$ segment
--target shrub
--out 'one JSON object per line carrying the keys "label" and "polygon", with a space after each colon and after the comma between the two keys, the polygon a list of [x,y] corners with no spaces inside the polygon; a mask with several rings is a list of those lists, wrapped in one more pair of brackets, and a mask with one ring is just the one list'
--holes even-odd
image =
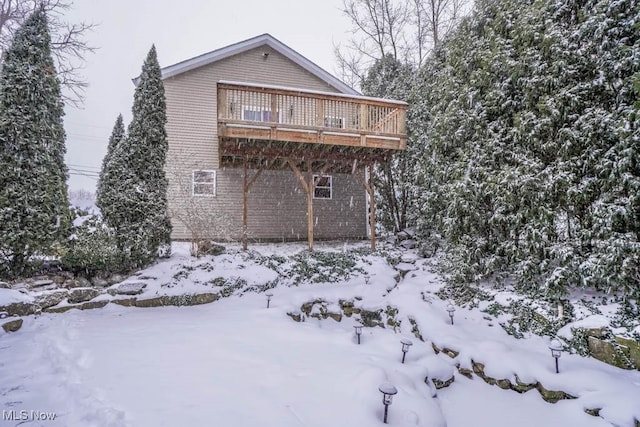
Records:
{"label": "shrub", "polygon": [[114,231],[106,226],[98,216],[89,214],[78,218],[74,222],[74,232],[69,241],[67,250],[61,259],[63,268],[85,277],[104,276],[115,273],[125,272],[129,267],[124,255],[117,247]]}

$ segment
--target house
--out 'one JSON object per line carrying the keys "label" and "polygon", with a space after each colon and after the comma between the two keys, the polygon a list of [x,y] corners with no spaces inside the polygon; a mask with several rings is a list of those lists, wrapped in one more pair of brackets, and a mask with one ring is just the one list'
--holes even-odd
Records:
{"label": "house", "polygon": [[172,238],[178,240],[231,238],[241,240],[245,248],[249,240],[300,240],[308,238],[311,250],[314,239],[364,239],[375,220],[375,211],[366,202],[374,190],[366,172],[374,163],[387,161],[392,154],[406,146],[406,103],[363,97],[338,79],[270,35],[264,34],[161,69],[167,105],[167,131],[169,146],[166,171],[169,182],[168,199],[173,228]]}

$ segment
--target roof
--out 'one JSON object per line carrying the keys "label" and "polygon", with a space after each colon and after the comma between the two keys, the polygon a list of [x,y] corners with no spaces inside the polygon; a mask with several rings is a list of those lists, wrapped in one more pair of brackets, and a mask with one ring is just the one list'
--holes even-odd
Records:
{"label": "roof", "polygon": [[161,70],[163,79],[169,78],[194,69],[213,63],[237,54],[265,45],[270,47],[344,94],[359,95],[357,91],[352,88],[302,55],[292,49],[269,34],[263,34],[253,38],[230,45],[166,67]]}

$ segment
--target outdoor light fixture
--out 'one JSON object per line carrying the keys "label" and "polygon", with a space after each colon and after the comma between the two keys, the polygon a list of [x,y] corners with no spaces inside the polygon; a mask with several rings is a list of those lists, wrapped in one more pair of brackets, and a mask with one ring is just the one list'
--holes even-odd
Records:
{"label": "outdoor light fixture", "polygon": [[559,373],[558,359],[560,358],[562,350],[563,350],[562,345],[559,340],[555,339],[553,340],[552,340],[550,345],[549,348],[551,351],[552,356],[555,360],[555,363],[556,373]]}
{"label": "outdoor light fixture", "polygon": [[384,423],[387,424],[388,407],[392,402],[392,398],[398,392],[396,388],[390,383],[385,383],[379,386],[379,390],[383,395],[383,403],[385,408],[384,411]]}
{"label": "outdoor light fixture", "polygon": [[410,340],[406,339],[402,339],[401,341],[402,345],[402,350],[403,354],[402,361],[403,365],[405,361],[406,354],[409,350],[409,347],[413,344]]}
{"label": "outdoor light fixture", "polygon": [[268,293],[266,294],[267,300],[267,308],[271,307],[270,306],[270,300],[273,295],[274,294]]}
{"label": "outdoor light fixture", "polygon": [[363,325],[359,324],[361,325],[354,325],[355,331],[355,333],[357,337],[358,344],[360,344],[360,338],[362,333],[362,329]]}
{"label": "outdoor light fixture", "polygon": [[450,303],[447,305],[447,309],[446,309],[449,315],[451,321],[451,325],[455,324],[454,323],[454,319],[453,321],[455,309],[454,304]]}

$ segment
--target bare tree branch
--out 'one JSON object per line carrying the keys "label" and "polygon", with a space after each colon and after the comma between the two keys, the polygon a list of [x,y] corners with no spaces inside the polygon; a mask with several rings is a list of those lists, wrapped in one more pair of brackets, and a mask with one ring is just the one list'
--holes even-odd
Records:
{"label": "bare tree branch", "polygon": [[84,91],[88,83],[83,79],[80,72],[83,68],[87,54],[95,51],[95,47],[89,45],[85,38],[86,34],[96,28],[95,24],[83,22],[72,24],[65,21],[64,15],[73,5],[72,0],[0,0],[0,54],[10,46],[15,32],[29,15],[38,7],[42,7],[47,13],[52,40],[51,46],[60,81],[65,93],[63,95],[66,101],[76,106],[82,105],[84,98]]}
{"label": "bare tree branch", "polygon": [[343,0],[343,12],[350,20],[352,24],[351,32],[354,36],[344,44],[334,46],[337,63],[337,73],[347,83],[357,88],[366,72],[376,61],[388,55],[401,62],[419,67],[431,51],[436,48],[444,37],[457,23],[470,0]]}

